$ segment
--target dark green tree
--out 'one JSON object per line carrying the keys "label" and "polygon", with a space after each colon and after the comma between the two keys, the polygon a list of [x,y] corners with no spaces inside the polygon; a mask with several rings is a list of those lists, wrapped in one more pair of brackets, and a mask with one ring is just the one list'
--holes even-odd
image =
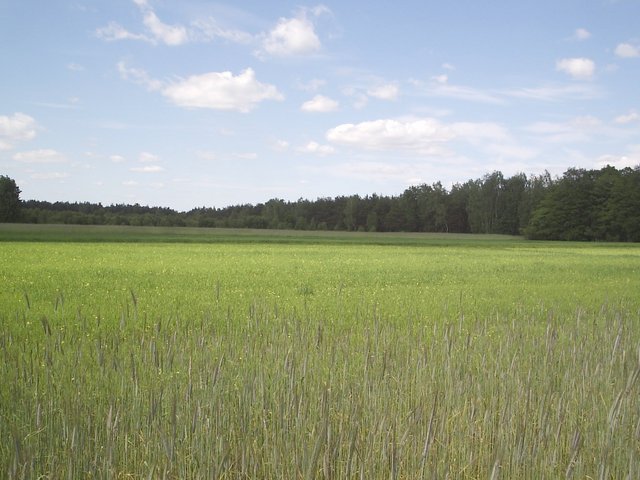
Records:
{"label": "dark green tree", "polygon": [[9,222],[17,222],[20,216],[20,206],[21,208],[20,195],[21,191],[14,180],[7,176],[2,175],[0,178],[0,222],[4,223]]}
{"label": "dark green tree", "polygon": [[446,201],[446,231],[450,232],[465,233],[469,233],[471,230],[468,217],[469,184],[454,184],[451,189]]}
{"label": "dark green tree", "polygon": [[501,189],[501,193],[498,197],[496,221],[493,227],[493,233],[497,233],[513,235],[519,235],[521,228],[525,225],[521,225],[521,210],[524,206],[525,202],[527,180],[526,175],[520,173],[502,181]]}

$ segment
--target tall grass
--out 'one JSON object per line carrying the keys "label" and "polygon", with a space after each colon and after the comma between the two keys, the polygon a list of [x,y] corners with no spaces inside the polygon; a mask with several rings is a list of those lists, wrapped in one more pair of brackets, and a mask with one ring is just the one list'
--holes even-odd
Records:
{"label": "tall grass", "polygon": [[604,305],[598,310],[556,313],[543,307],[522,309],[510,315],[465,315],[462,307],[436,322],[410,310],[384,313],[373,304],[361,305],[346,322],[317,309],[251,301],[241,312],[218,298],[207,314],[150,316],[141,314],[134,291],[115,318],[85,316],[81,310],[69,311],[60,297],[48,313],[35,312],[27,305],[2,322],[13,326],[0,331],[0,476],[8,478],[163,478],[286,479],[529,478],[638,478],[640,474],[640,328],[638,311],[625,304]]}
{"label": "tall grass", "polygon": [[238,479],[581,478],[640,478],[640,301],[640,251],[637,246],[552,244],[506,241],[469,241],[411,245],[374,245],[242,243],[203,244],[1,243],[0,257],[0,478],[204,478]]}

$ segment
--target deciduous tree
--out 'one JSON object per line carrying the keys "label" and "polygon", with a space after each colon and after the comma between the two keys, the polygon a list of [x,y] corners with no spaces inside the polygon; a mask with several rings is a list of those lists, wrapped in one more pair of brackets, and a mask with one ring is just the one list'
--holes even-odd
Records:
{"label": "deciduous tree", "polygon": [[18,220],[20,215],[20,208],[21,204],[20,199],[20,195],[21,191],[14,180],[7,176],[2,175],[0,178],[0,222],[14,222]]}

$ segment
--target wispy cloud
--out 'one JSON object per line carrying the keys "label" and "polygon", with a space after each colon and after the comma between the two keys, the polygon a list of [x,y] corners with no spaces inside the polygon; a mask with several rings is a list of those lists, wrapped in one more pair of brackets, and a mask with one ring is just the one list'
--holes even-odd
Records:
{"label": "wispy cloud", "polygon": [[219,24],[217,20],[213,18],[208,18],[204,19],[199,19],[192,22],[192,28],[190,32],[190,37],[199,41],[211,41],[219,39],[239,44],[250,44],[256,40],[255,36],[247,32],[241,30],[229,28],[225,28]]}
{"label": "wispy cloud", "polygon": [[241,152],[239,153],[234,153],[232,156],[237,159],[244,160],[255,160],[258,158],[258,154],[254,152]]}
{"label": "wispy cloud", "polygon": [[111,42],[125,40],[138,40],[153,43],[152,39],[146,35],[133,33],[127,30],[117,22],[111,21],[106,26],[98,28],[95,33],[98,38]]}
{"label": "wispy cloud", "polygon": [[273,141],[272,147],[275,151],[280,152],[284,152],[288,150],[290,146],[290,144],[288,141],[279,139],[274,142]]}
{"label": "wispy cloud", "polygon": [[70,174],[66,172],[38,172],[30,174],[30,178],[37,180],[61,180],[70,177]]}
{"label": "wispy cloud", "polygon": [[371,99],[390,101],[396,101],[400,95],[400,87],[396,81],[389,81],[376,75],[359,72],[354,75],[358,78],[352,83],[342,88],[342,94],[351,98],[354,108],[361,109],[367,106]]}
{"label": "wispy cloud", "polygon": [[170,46],[176,46],[184,44],[189,41],[189,34],[186,27],[182,25],[169,25],[160,20],[156,13],[146,1],[134,0],[134,2],[139,8],[143,16],[142,22],[146,30],[145,33],[133,33],[128,30],[115,21],[111,21],[107,25],[96,30],[96,36],[107,41],[135,40],[144,41],[153,44],[157,44],[161,43]]}
{"label": "wispy cloud", "polygon": [[85,70],[85,67],[77,63],[73,62],[72,63],[68,63],[66,67],[67,67],[68,70],[76,72],[81,72]]}
{"label": "wispy cloud", "polygon": [[156,165],[144,165],[146,166],[134,167],[128,169],[132,172],[141,173],[157,173],[162,172],[165,170],[162,166]]}
{"label": "wispy cloud", "polygon": [[157,91],[162,89],[164,85],[162,81],[151,78],[149,74],[144,70],[127,66],[124,61],[120,61],[117,65],[118,72],[120,73],[121,78],[143,86],[152,91]]}
{"label": "wispy cloud", "polygon": [[626,124],[639,121],[640,120],[640,116],[637,112],[633,111],[629,113],[622,115],[616,117],[614,121],[618,124]]}
{"label": "wispy cloud", "polygon": [[326,85],[326,80],[314,78],[306,82],[298,82],[297,87],[301,90],[309,92],[316,92],[322,87]]}
{"label": "wispy cloud", "polygon": [[154,163],[159,161],[159,157],[156,155],[152,153],[148,152],[141,152],[138,157],[138,161],[142,163]]}
{"label": "wispy cloud", "polygon": [[[526,133],[534,135],[537,143],[543,142],[561,145],[563,144],[567,145],[573,143],[585,143],[597,141],[599,142],[603,139],[621,139],[626,138],[634,134],[619,125],[624,122],[615,122],[611,124],[606,123],[594,116],[589,115],[577,116],[564,121],[552,122],[545,121],[535,122],[523,128]],[[628,120],[633,122],[633,117]]]}
{"label": "wispy cloud", "polygon": [[573,100],[586,100],[600,98],[606,94],[601,87],[591,82],[586,82],[563,84],[559,83],[528,87],[518,87],[494,89],[482,89],[471,86],[452,84],[448,74],[439,74],[431,77],[429,81],[412,78],[408,82],[415,87],[418,94],[434,97],[450,98],[477,103],[483,103],[501,105],[508,104],[510,99],[523,99],[539,101],[554,102]]}
{"label": "wispy cloud", "polygon": [[443,74],[432,77],[429,82],[415,79],[411,79],[410,83],[417,87],[422,94],[429,96],[450,98],[467,101],[494,104],[502,104],[506,102],[500,95],[493,92],[475,88],[470,86],[450,84],[448,75]]}
{"label": "wispy cloud", "polygon": [[63,163],[67,162],[66,157],[58,151],[51,149],[41,149],[37,150],[19,152],[13,155],[14,160],[22,163],[35,164],[40,164]]}
{"label": "wispy cloud", "polygon": [[599,87],[590,83],[579,83],[566,85],[558,84],[552,84],[535,87],[525,87],[506,89],[499,92],[502,95],[509,97],[552,102],[568,100],[586,100],[600,98],[606,93]]}
{"label": "wispy cloud", "polygon": [[187,26],[180,24],[170,24],[163,22],[147,1],[132,0],[138,7],[142,15],[142,25],[144,29],[143,33],[131,32],[117,22],[111,21],[106,26],[98,28],[95,33],[97,37],[107,41],[119,41],[126,40],[143,41],[153,45],[163,44],[169,46],[178,46],[193,42],[206,42],[215,40],[219,38],[236,43],[250,43],[255,40],[255,36],[240,30],[222,27],[214,18],[202,18],[194,20]]}

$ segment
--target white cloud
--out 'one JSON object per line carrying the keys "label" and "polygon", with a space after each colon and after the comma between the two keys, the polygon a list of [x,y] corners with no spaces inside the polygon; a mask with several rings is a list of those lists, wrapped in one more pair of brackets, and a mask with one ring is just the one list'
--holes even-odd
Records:
{"label": "white cloud", "polygon": [[141,173],[157,173],[161,172],[165,170],[164,168],[158,165],[144,165],[146,166],[139,167],[135,167],[128,169],[132,172]]}
{"label": "white cloud", "polygon": [[304,15],[294,18],[280,18],[277,24],[266,36],[262,45],[262,51],[267,54],[282,57],[286,56],[305,55],[317,52],[321,49],[321,43],[315,31],[313,23],[307,19]]}
{"label": "white cloud", "polygon": [[125,157],[124,157],[120,155],[111,155],[109,158],[110,161],[116,163],[121,163],[126,161]]}
{"label": "white cloud", "polygon": [[592,35],[589,31],[583,28],[580,28],[576,29],[572,37],[573,40],[579,41],[583,41],[589,39]]}
{"label": "white cloud", "polygon": [[130,187],[134,187],[139,185],[139,182],[131,180],[127,180],[129,181],[123,181],[122,184],[123,186]]}
{"label": "white cloud", "polygon": [[245,44],[251,43],[255,37],[247,32],[222,27],[214,18],[198,19],[190,23],[189,27],[179,24],[171,25],[164,22],[160,19],[148,2],[141,0],[133,0],[143,15],[142,22],[146,33],[133,33],[126,29],[116,22],[111,22],[104,27],[97,29],[95,33],[97,37],[107,41],[132,40],[144,41],[154,45],[163,44],[170,46],[179,46],[190,42],[199,41],[205,42],[212,41],[218,38],[236,43]]}
{"label": "white cloud", "polygon": [[628,167],[634,168],[640,165],[640,145],[632,145],[628,147],[626,154],[610,154],[602,155],[596,159],[595,163],[596,167],[601,168],[610,165],[620,169]]}
{"label": "white cloud", "polygon": [[389,119],[362,122],[358,124],[343,124],[329,130],[325,136],[330,142],[367,150],[411,150],[425,154],[434,154],[441,153],[441,145],[456,137],[456,133],[450,128],[431,118],[404,121]]}
{"label": "white cloud", "polygon": [[314,141],[310,141],[304,146],[299,148],[298,151],[302,153],[311,154],[322,156],[333,154],[335,150],[332,146],[328,145],[322,145]]}
{"label": "white cloud", "polygon": [[592,78],[595,72],[595,64],[591,59],[585,58],[567,58],[556,61],[556,70],[561,71],[576,79],[588,79]]}
{"label": "white cloud", "polygon": [[258,82],[255,77],[255,73],[252,69],[248,68],[235,77],[230,71],[220,72],[212,72],[200,75],[194,75],[180,81],[171,84],[162,89],[162,94],[175,104],[182,107],[193,108],[207,108],[221,110],[233,110],[243,112],[251,111],[260,102],[266,100],[280,100],[284,98],[275,86]]}
{"label": "white cloud", "polygon": [[626,124],[634,122],[640,120],[640,115],[636,112],[630,112],[630,113],[616,117],[614,121],[619,124]]}
{"label": "white cloud", "polygon": [[18,112],[10,116],[0,116],[0,150],[11,150],[16,142],[31,140],[36,136],[37,125],[35,119],[30,116],[23,113]]}
{"label": "white cloud", "polygon": [[36,164],[63,163],[67,161],[64,155],[52,149],[38,149],[40,150],[35,150],[16,153],[13,157],[16,161],[23,163]]}
{"label": "white cloud", "polygon": [[379,99],[386,100],[396,100],[399,94],[399,89],[397,85],[393,84],[385,84],[368,89],[367,92],[368,95]]}
{"label": "white cloud", "polygon": [[188,34],[186,29],[184,26],[178,25],[174,26],[163,23],[152,10],[147,8],[144,14],[143,22],[153,36],[156,41],[160,41],[165,44],[171,46],[176,46],[184,44],[188,41]]}
{"label": "white cloud", "polygon": [[147,163],[151,163],[158,162],[160,158],[156,155],[148,152],[141,152],[138,158],[139,162]]}
{"label": "white cloud", "polygon": [[472,147],[484,156],[499,157],[503,159],[530,159],[537,155],[536,151],[518,144],[504,127],[498,124],[489,122],[457,122],[446,124],[430,117],[413,119],[384,119],[353,124],[343,124],[329,130],[325,136],[330,142],[368,151],[393,151],[399,154],[407,153],[421,156],[444,157],[450,160],[457,155],[456,148]]}
{"label": "white cloud", "polygon": [[633,45],[628,43],[621,43],[616,46],[615,51],[615,55],[622,58],[632,58],[640,56],[640,46]]}
{"label": "white cloud", "polygon": [[308,112],[322,113],[331,112],[337,110],[339,106],[338,102],[328,97],[321,95],[316,95],[310,100],[306,102],[301,106],[301,110]]}
{"label": "white cloud", "polygon": [[147,2],[142,0],[134,0],[134,2],[140,9],[143,15],[143,24],[146,28],[147,34],[132,33],[116,22],[109,22],[107,25],[96,30],[96,36],[107,41],[134,40],[145,41],[154,44],[162,43],[171,46],[176,46],[185,44],[190,40],[187,28],[181,25],[170,25],[162,22]]}

